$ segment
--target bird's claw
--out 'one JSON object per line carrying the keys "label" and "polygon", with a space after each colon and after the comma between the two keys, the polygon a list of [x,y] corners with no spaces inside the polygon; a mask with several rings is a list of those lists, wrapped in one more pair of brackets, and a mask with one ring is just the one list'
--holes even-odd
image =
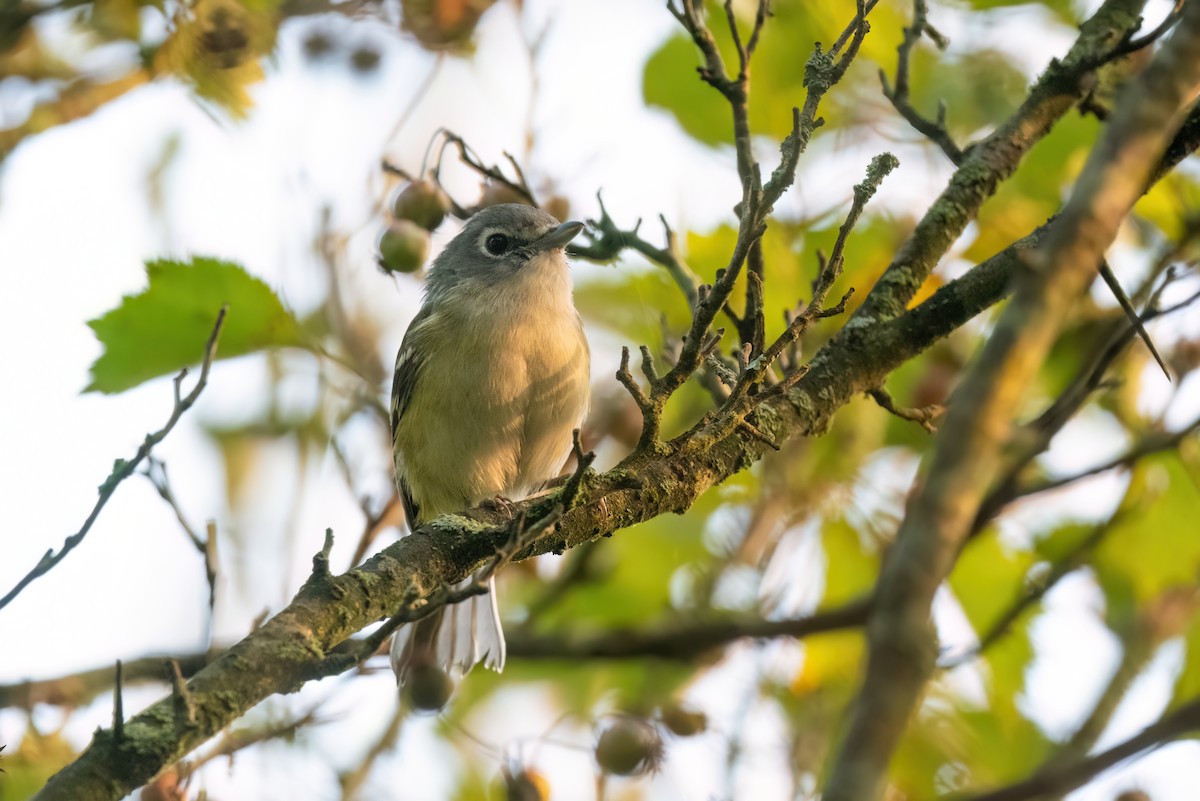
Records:
{"label": "bird's claw", "polygon": [[508,499],[498,495],[490,499],[487,499],[480,503],[480,507],[495,512],[502,514],[509,520],[514,519],[516,515],[516,507],[514,503]]}

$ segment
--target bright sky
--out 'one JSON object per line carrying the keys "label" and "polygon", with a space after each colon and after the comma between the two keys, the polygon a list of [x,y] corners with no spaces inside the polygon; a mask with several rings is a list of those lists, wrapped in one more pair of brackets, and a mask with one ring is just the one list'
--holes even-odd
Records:
{"label": "bright sky", "polygon": [[[332,205],[337,227],[355,231],[344,267],[364,313],[386,325],[385,353],[394,350],[420,298],[415,283],[383,279],[372,265],[371,250],[379,222],[372,209],[383,191],[377,158],[387,152],[408,169],[438,125],[459,132],[489,160],[521,147],[529,108],[529,60],[513,34],[516,17],[507,5],[485,16],[475,61],[446,60],[429,95],[397,137],[389,139],[398,115],[435,62],[379,26],[351,30],[385,52],[378,74],[355,82],[345,70],[313,67],[300,56],[301,26],[289,25],[248,123],[232,124],[201,108],[182,87],[164,82],[133,92],[80,123],[55,129],[25,143],[0,170],[0,330],[9,382],[0,417],[0,495],[9,529],[0,566],[0,591],[4,591],[84,520],[114,459],[132,455],[145,433],[160,427],[171,410],[170,382],[162,379],[115,397],[80,394],[98,347],[85,323],[145,285],[141,262],[148,257],[202,253],[235,259],[285,292],[292,307],[303,313],[319,294],[311,246],[320,205]],[[705,149],[680,136],[673,121],[641,104],[642,60],[675,25],[658,3],[618,0],[567,3],[527,2],[533,30],[554,15],[532,118],[539,139],[533,162],[551,166],[578,217],[596,214],[593,192],[602,187],[609,210],[622,222],[665,214],[674,224],[702,229],[724,219],[738,193],[731,152]],[[137,477],[123,484],[82,546],[0,614],[0,682],[56,675],[145,654],[191,652],[205,644],[207,588],[199,558],[149,484]],[[256,506],[240,523],[256,533],[247,546],[221,554],[233,564],[257,565],[253,579],[225,587],[214,630],[219,641],[238,638],[262,608],[278,609],[291,597],[326,527],[357,533],[360,513],[331,462],[304,488],[297,521],[278,519],[296,492],[296,453],[277,447],[260,456],[270,467],[260,493],[280,503]],[[1103,685],[1118,648],[1096,618],[1102,600],[1082,577],[1055,589],[1035,638],[1050,656],[1031,671],[1027,707],[1053,735],[1069,731]],[[201,401],[155,453],[167,462],[184,510],[196,524],[212,517],[227,525],[221,461],[198,425],[241,419],[267,394],[261,359],[219,364]],[[364,682],[326,681],[268,707],[296,710],[337,691],[331,709],[345,718],[302,739],[324,758],[348,768],[390,714],[391,678],[385,675]],[[237,770],[210,769],[203,782],[217,798],[336,798],[336,787],[321,760],[278,759],[270,746],[239,758]],[[442,799],[454,752],[434,735],[434,721],[408,724],[396,755],[384,759],[366,798]],[[1170,746],[1070,797],[1074,801],[1110,801],[1117,789],[1140,785],[1157,801],[1192,801],[1200,775],[1200,745]],[[822,208],[849,195],[872,151],[835,153],[835,143],[818,141],[786,209]],[[717,785],[723,744],[704,736],[673,747],[664,773],[651,780],[653,798],[702,798]],[[472,721],[478,735],[495,740],[540,734],[555,722],[542,690],[534,688],[499,696]],[[766,706],[749,711],[760,754],[737,778],[736,797],[784,798],[788,787],[778,744],[782,723]],[[1138,684],[1104,741],[1111,744],[1154,719],[1164,706],[1182,650],[1168,647]],[[694,689],[721,727],[737,715],[736,678],[792,657],[742,648],[724,670]],[[910,148],[878,202],[905,208],[924,201],[947,175],[940,162]],[[559,748],[547,763],[556,799],[592,798],[588,753]],[[81,746],[97,725],[109,725],[110,701],[103,698],[73,718],[66,731]],[[163,178],[167,206],[154,209],[147,200],[147,180],[173,139],[180,151]],[[1110,477],[1072,505],[1098,514],[1096,495],[1117,496],[1124,482]],[[1050,457],[1062,471],[1092,458],[1069,441]],[[17,712],[0,712],[0,743],[12,743],[24,725]],[[598,381],[611,374],[617,349],[593,343]],[[1200,408],[1194,385],[1171,408],[1180,423]],[[126,693],[127,710],[153,702],[161,691],[141,688]],[[556,728],[558,738],[588,743],[587,728]],[[335,546],[334,563],[345,565],[354,543],[348,535]],[[947,608],[938,620],[951,633],[965,625]],[[945,27],[967,39],[985,33],[948,21]],[[996,14],[998,28],[1023,26],[1021,19]],[[53,728],[53,712],[41,710],[38,725]],[[277,564],[279,553],[295,554],[293,564]],[[405,775],[403,790],[387,779]],[[611,268],[580,267],[588,275]]]}

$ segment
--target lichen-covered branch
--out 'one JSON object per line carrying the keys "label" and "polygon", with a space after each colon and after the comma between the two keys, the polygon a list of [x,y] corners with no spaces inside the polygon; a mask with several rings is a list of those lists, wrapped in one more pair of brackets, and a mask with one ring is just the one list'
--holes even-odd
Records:
{"label": "lichen-covered branch", "polygon": [[999,474],[1012,427],[1012,417],[1072,305],[1095,276],[1104,252],[1157,166],[1163,152],[1200,87],[1200,6],[1189,6],[1172,37],[1124,95],[1104,135],[1093,150],[1063,212],[1048,231],[1043,246],[1032,255],[1011,300],[984,349],[951,400],[933,457],[918,479],[918,488],[881,572],[868,631],[867,671],[847,731],[833,764],[824,795],[825,801],[870,801],[883,796],[888,763],[934,665],[935,650],[930,621],[931,602],[967,536],[983,498]]}
{"label": "lichen-covered branch", "polygon": [[1013,174],[1023,157],[1088,90],[1089,83],[1086,79],[1140,24],[1139,14],[1145,0],[1106,0],[1096,14],[1082,25],[1079,37],[1062,60],[1053,60],[1031,89],[1020,108],[994,132],[970,148],[944,191],[926,213],[853,318],[849,328],[901,315],[927,277],[1000,183]]}

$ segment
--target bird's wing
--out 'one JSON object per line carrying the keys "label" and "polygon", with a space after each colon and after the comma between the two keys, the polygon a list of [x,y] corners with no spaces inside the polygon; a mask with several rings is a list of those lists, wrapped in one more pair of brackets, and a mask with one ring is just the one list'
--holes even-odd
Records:
{"label": "bird's wing", "polygon": [[[390,413],[394,452],[398,452],[397,439],[400,421],[408,405],[425,359],[425,354],[421,345],[421,330],[431,316],[427,307],[421,309],[408,328],[397,356],[393,380]],[[410,529],[415,529],[419,519],[419,510],[401,468],[402,459],[396,458],[396,476],[399,493]]]}

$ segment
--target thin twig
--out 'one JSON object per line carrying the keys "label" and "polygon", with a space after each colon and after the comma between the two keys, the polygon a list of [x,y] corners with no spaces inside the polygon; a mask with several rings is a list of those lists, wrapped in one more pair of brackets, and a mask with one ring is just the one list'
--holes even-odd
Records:
{"label": "thin twig", "polygon": [[[1039,417],[1025,426],[1025,432],[1006,459],[1004,472],[982,503],[972,528],[972,537],[982,531],[988,521],[1009,503],[1024,494],[1018,487],[1019,478],[1037,456],[1048,448],[1053,438],[1075,415],[1096,389],[1101,387],[1105,375],[1109,367],[1133,340],[1135,330],[1120,319],[1120,328],[1108,338],[1059,396]],[[1198,293],[1166,309],[1157,309],[1157,298],[1167,284],[1165,283],[1152,293],[1144,319],[1167,315],[1187,307],[1200,298]],[[1033,491],[1042,492],[1055,487],[1035,487]]]}
{"label": "thin twig", "polygon": [[124,726],[125,720],[123,702],[123,680],[122,661],[117,659],[114,674],[114,693],[113,724],[112,729],[114,745],[119,748],[124,742]]}
{"label": "thin twig", "polygon": [[924,117],[910,104],[909,71],[913,49],[923,35],[928,35],[941,48],[945,47],[945,40],[928,24],[927,15],[928,10],[926,0],[914,0],[912,24],[905,28],[903,37],[898,49],[898,60],[894,87],[890,85],[885,72],[881,68],[879,75],[884,95],[911,126],[938,146],[956,167],[963,161],[963,152],[953,140],[945,124],[946,109],[944,103],[939,102],[937,118],[934,122]]}
{"label": "thin twig", "polygon": [[[539,205],[533,192],[525,180],[523,173],[512,156],[507,153],[503,154],[515,168],[516,179],[509,178],[499,167],[486,165],[462,137],[442,128],[440,132],[443,137],[442,153],[447,145],[454,145],[458,151],[460,161],[485,178],[500,184],[515,192],[534,206]],[[440,182],[441,155],[433,169],[434,180]],[[467,216],[474,211],[468,210]]]}
{"label": "thin twig", "polygon": [[166,464],[150,454],[146,460],[147,464],[142,472],[152,484],[159,495],[171,508],[184,532],[200,554],[205,554],[205,543],[185,517],[179,504],[172,491],[167,474]]}
{"label": "thin twig", "polygon": [[868,393],[880,407],[897,417],[905,420],[917,423],[929,433],[934,434],[937,430],[934,422],[944,413],[945,408],[938,404],[915,408],[898,406],[890,394],[881,386]]}
{"label": "thin twig", "polygon": [[1102,259],[1099,268],[1100,275],[1118,302],[1130,322],[1169,382],[1173,379],[1166,364],[1144,326],[1142,319],[1117,279],[1106,259]]}
{"label": "thin twig", "polygon": [[1027,575],[1024,590],[1018,598],[1002,612],[986,631],[980,634],[977,645],[965,652],[941,662],[939,668],[949,670],[975,660],[1003,638],[1026,611],[1038,603],[1065,577],[1081,567],[1089,555],[1094,551],[1125,516],[1119,513],[1096,527],[1067,553],[1043,570],[1044,565],[1038,567],[1036,573],[1031,572]]}
{"label": "thin twig", "polygon": [[747,362],[724,408],[733,411],[766,375],[768,370],[804,333],[814,321],[844,313],[846,305],[854,290],[849,290],[838,303],[831,307],[824,306],[829,293],[843,271],[844,263],[844,250],[850,234],[868,202],[874,195],[884,178],[898,166],[898,160],[888,152],[874,157],[867,169],[865,179],[854,187],[854,197],[849,211],[841,226],[830,257],[823,260],[813,287],[813,296],[804,310],[792,318],[784,332],[756,359]]}
{"label": "thin twig", "polygon": [[1132,37],[1115,51],[1115,56],[1126,55],[1141,50],[1162,38],[1180,19],[1185,0],[1176,0],[1172,9],[1156,28],[1140,37]]}
{"label": "thin twig", "polygon": [[258,726],[248,726],[228,730],[217,743],[214,748],[196,759],[179,763],[178,768],[181,781],[185,780],[206,764],[222,757],[230,757],[245,749],[268,741],[293,737],[299,729],[313,725],[320,725],[327,721],[317,718],[318,707],[314,706],[308,711],[291,721],[282,723],[270,723]]}
{"label": "thin twig", "polygon": [[652,262],[664,268],[683,294],[690,308],[694,308],[698,299],[699,278],[687,264],[680,251],[675,233],[663,215],[659,217],[665,236],[665,247],[659,247],[639,236],[640,220],[630,229],[620,229],[608,213],[600,192],[596,195],[600,208],[599,219],[589,220],[587,235],[591,240],[589,244],[573,243],[566,248],[569,256],[602,263],[611,262],[625,248],[633,249]]}
{"label": "thin twig", "polygon": [[1057,489],[1114,469],[1130,467],[1144,457],[1176,448],[1186,438],[1200,431],[1200,418],[1178,431],[1174,432],[1156,432],[1146,435],[1125,452],[1115,458],[1070,475],[1051,479],[1043,479],[1019,486],[1014,490],[1013,499],[1021,498]]}
{"label": "thin twig", "polygon": [[435,56],[433,64],[409,99],[408,103],[400,113],[388,134],[383,141],[389,143],[395,139],[405,124],[410,119],[417,108],[427,95],[435,81],[445,60],[445,52],[438,52]]}
{"label": "thin twig", "polygon": [[183,396],[181,390],[182,382],[189,372],[185,367],[175,378],[173,383],[174,405],[170,416],[163,428],[147,435],[135,454],[130,460],[117,460],[111,473],[99,487],[99,497],[91,512],[78,531],[66,539],[58,552],[50,548],[37,563],[0,601],[0,609],[4,608],[34,580],[50,571],[69,553],[82,542],[106,504],[122,481],[134,474],[139,464],[150,455],[151,450],[167,436],[185,412],[192,407],[207,384],[210,367],[215,356],[218,340],[228,308],[227,304],[219,310],[212,332],[206,343],[199,376],[195,386],[189,394]]}
{"label": "thin twig", "polygon": [[577,633],[559,634],[535,634],[524,629],[513,633],[508,642],[509,653],[524,659],[619,659],[652,657],[661,659],[687,661],[739,639],[800,638],[826,632],[861,627],[866,620],[870,606],[870,598],[859,598],[838,607],[791,619],[771,620],[744,617],[724,620],[676,621],[651,628],[622,629],[581,637]]}
{"label": "thin twig", "polygon": [[179,661],[175,659],[168,659],[164,662],[168,680],[172,688],[172,696],[176,719],[182,719],[186,725],[195,725],[197,711],[195,702],[184,679]]}
{"label": "thin twig", "polygon": [[383,508],[377,513],[373,514],[367,513],[362,533],[359,538],[350,562],[351,567],[356,566],[362,562],[378,534],[390,524],[392,516],[400,510],[400,500],[398,494],[393,492],[389,497]]}
{"label": "thin twig", "polygon": [[370,747],[360,762],[353,770],[338,775],[343,801],[352,801],[359,796],[359,792],[369,775],[378,758],[395,747],[403,724],[406,718],[406,708],[398,702],[387,725],[379,737]]}
{"label": "thin twig", "polygon": [[1085,784],[1101,773],[1118,764],[1200,729],[1200,699],[1194,699],[1178,707],[1135,735],[1109,749],[1068,765],[1058,766],[1042,771],[1023,781],[992,791],[976,795],[964,795],[951,797],[950,801],[1030,801],[1063,795]]}

